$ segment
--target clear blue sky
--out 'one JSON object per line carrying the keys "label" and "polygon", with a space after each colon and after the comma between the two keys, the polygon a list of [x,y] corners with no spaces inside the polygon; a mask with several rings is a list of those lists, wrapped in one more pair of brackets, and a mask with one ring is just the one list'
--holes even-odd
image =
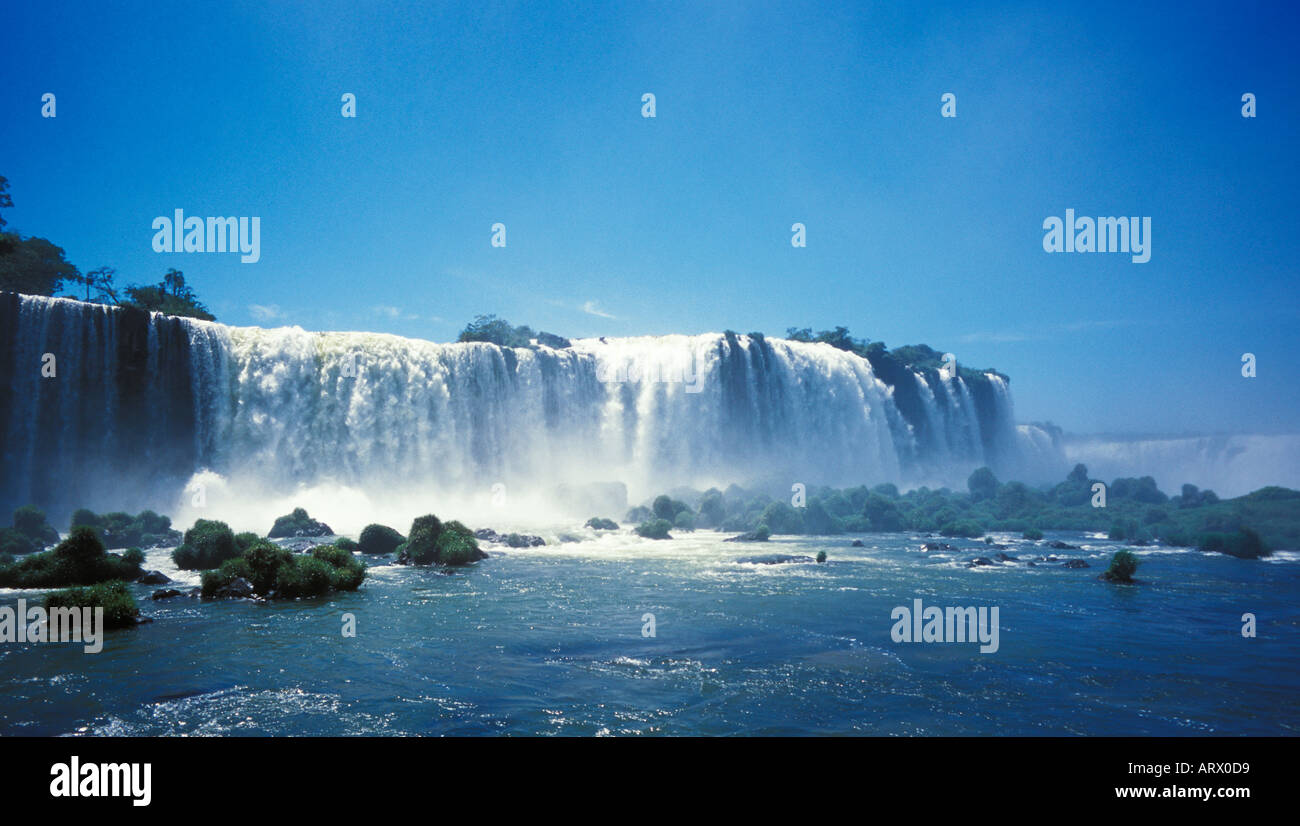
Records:
{"label": "clear blue sky", "polygon": [[[770,3],[381,5],[376,3],[21,3],[7,10],[0,93],[0,173],[11,180],[10,228],[55,240],[83,270],[111,264],[124,282],[157,282],[168,267],[179,267],[222,322],[382,331],[446,341],[481,311],[569,336],[848,326],[856,336],[949,349],[965,364],[1009,373],[1021,420],[1050,419],[1076,432],[1298,431],[1297,145],[1298,69],[1295,5],[1093,3],[807,6]],[[1069,207],[1084,215],[1151,216],[1154,255],[1142,266],[1123,255],[1047,255],[1041,222]],[[178,208],[190,215],[260,216],[262,261],[241,265],[235,255],[154,253],[151,221]],[[1241,353],[1257,354],[1259,378],[1240,377]],[[957,94],[958,118],[940,118],[940,95]],[[357,119],[340,117],[342,93],[357,94]],[[808,248],[790,246],[790,225],[807,224]],[[507,224],[507,248],[490,247],[490,225]],[[1257,95],[1258,118],[1240,117],[1242,93]],[[57,94],[57,118],[40,117],[42,93]],[[657,118],[640,117],[642,93],[657,95]]]}

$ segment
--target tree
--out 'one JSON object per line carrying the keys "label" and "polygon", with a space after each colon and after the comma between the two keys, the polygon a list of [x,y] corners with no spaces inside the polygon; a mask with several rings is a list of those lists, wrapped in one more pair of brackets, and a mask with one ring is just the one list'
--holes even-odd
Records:
{"label": "tree", "polygon": [[[9,185],[7,178],[0,175],[0,209],[11,208],[13,207],[12,199],[8,191]],[[6,222],[2,215],[0,215],[0,232],[5,228]]]}
{"label": "tree", "polygon": [[185,282],[183,273],[173,268],[168,270],[159,284],[144,286],[133,285],[126,288],[128,299],[123,303],[148,311],[164,313],[168,315],[189,317],[210,321],[216,320]]}
{"label": "tree", "polygon": [[80,274],[76,267],[68,261],[64,250],[46,239],[33,237],[24,238],[14,233],[4,233],[2,237],[4,249],[0,251],[0,289],[13,291],[31,295],[53,296],[65,281],[80,282]]}
{"label": "tree", "polygon": [[104,266],[77,277],[76,281],[85,287],[85,301],[89,302],[93,300],[90,295],[92,288],[96,293],[94,300],[100,303],[119,304],[119,297],[113,282],[116,276],[116,269]]}
{"label": "tree", "polygon": [[980,501],[993,498],[996,494],[999,486],[999,482],[991,470],[987,467],[980,467],[971,474],[967,483],[973,501]]}

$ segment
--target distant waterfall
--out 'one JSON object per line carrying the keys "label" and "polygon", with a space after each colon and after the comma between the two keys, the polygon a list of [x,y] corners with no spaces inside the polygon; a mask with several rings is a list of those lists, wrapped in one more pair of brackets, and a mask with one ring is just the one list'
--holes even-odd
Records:
{"label": "distant waterfall", "polygon": [[[0,381],[7,389],[0,416],[5,471],[0,496],[5,508],[32,502],[51,510],[170,508],[188,479],[201,469],[278,491],[326,481],[371,490],[484,488],[496,482],[539,489],[598,480],[623,481],[635,491],[747,483],[843,485],[886,482],[960,485],[974,466],[1012,467],[1024,438],[1015,428],[1008,387],[1001,377],[974,384],[909,372],[906,404],[865,358],[824,345],[732,334],[575,340],[570,348],[503,348],[483,343],[442,344],[370,333],[309,333],[297,328],[240,328],[67,300],[0,294]],[[54,376],[42,376],[42,367],[52,356]]]}

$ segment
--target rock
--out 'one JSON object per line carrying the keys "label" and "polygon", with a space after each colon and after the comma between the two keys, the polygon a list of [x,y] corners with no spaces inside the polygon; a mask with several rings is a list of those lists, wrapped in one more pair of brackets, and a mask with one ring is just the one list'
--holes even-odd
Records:
{"label": "rock", "polygon": [[1065,561],[1063,567],[1073,569],[1089,568],[1091,566],[1086,561],[1079,559],[1073,559]]}
{"label": "rock", "polygon": [[967,563],[966,567],[970,568],[977,567],[990,566],[995,564],[993,561],[986,557],[977,557]]}
{"label": "rock", "polygon": [[334,534],[331,528],[326,524],[311,518],[303,508],[295,508],[291,514],[277,518],[272,528],[267,535],[270,539],[289,537],[317,537],[330,536]]}
{"label": "rock", "polygon": [[151,600],[157,600],[166,599],[182,595],[181,591],[174,589],[161,589],[153,592],[151,596]]}
{"label": "rock", "polygon": [[995,549],[1006,549],[1010,547],[1009,545],[989,541],[985,543],[989,547]]}
{"label": "rock", "polygon": [[328,540],[304,537],[290,539],[286,541],[282,540],[275,542],[281,547],[287,550],[298,553],[310,552],[314,547],[331,544]]}
{"label": "rock", "polygon": [[1118,584],[1138,584],[1138,580],[1130,578],[1124,579],[1113,574],[1108,570],[1099,575],[1098,579],[1102,581]]}
{"label": "rock", "polygon": [[252,599],[255,595],[254,589],[252,583],[245,578],[238,577],[216,591],[214,595],[217,598]]}
{"label": "rock", "polygon": [[155,570],[146,572],[136,580],[139,584],[152,585],[156,585],[167,584],[173,582],[170,578],[158,571]]}
{"label": "rock", "polygon": [[598,517],[591,517],[583,526],[597,530],[617,530],[619,525],[611,519]]}
{"label": "rock", "polygon": [[1059,540],[1055,540],[1047,544],[1049,548],[1061,550],[1078,550],[1079,547],[1064,542]]}
{"label": "rock", "polygon": [[526,535],[514,533],[506,534],[501,534],[491,529],[478,529],[474,533],[475,538],[481,541],[487,541],[506,545],[512,548],[519,548],[545,546],[546,542],[542,537],[533,535]]}
{"label": "rock", "polygon": [[1003,562],[1007,562],[1018,561],[1018,557],[1011,555],[1009,555],[1003,552],[999,552],[995,557],[998,561]]}
{"label": "rock", "polygon": [[801,555],[795,555],[773,554],[775,555],[755,556],[745,557],[734,560],[738,563],[753,564],[782,564],[805,563],[814,563],[816,560],[812,557]]}
{"label": "rock", "polygon": [[921,550],[926,552],[930,551],[947,550],[955,550],[957,549],[949,544],[939,542],[941,543],[924,543],[921,548]]}
{"label": "rock", "polygon": [[723,540],[726,542],[765,542],[769,540],[770,534],[762,530],[756,530]]}
{"label": "rock", "polygon": [[851,547],[864,547],[864,543],[859,539],[854,539],[851,543]]}

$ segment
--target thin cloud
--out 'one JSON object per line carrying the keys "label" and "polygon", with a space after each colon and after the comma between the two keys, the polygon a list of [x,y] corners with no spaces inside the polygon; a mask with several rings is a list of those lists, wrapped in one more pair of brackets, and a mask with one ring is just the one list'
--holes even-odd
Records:
{"label": "thin cloud", "polygon": [[965,343],[1013,343],[1047,339],[1057,334],[1082,332],[1090,330],[1120,327],[1132,324],[1130,320],[1101,320],[1099,321],[1081,321],[1047,326],[1044,330],[1033,334],[1013,330],[997,331],[981,331],[962,335],[959,340]]}
{"label": "thin cloud", "polygon": [[582,311],[591,315],[612,320],[616,320],[616,316],[608,313],[600,309],[596,301],[590,300],[584,303],[581,307]]}
{"label": "thin cloud", "polygon": [[247,307],[250,313],[257,321],[271,321],[283,318],[285,317],[278,305],[262,305],[254,304]]}

